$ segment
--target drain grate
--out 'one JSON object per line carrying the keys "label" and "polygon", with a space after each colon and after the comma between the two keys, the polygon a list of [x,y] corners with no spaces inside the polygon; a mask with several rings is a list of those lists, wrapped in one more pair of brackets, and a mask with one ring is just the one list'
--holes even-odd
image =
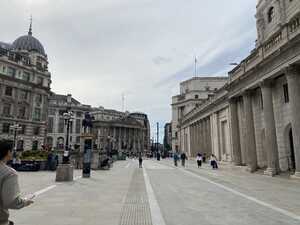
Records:
{"label": "drain grate", "polygon": [[119,225],[152,225],[150,208],[149,205],[143,174],[143,170],[137,168],[134,172],[125,201],[122,211]]}

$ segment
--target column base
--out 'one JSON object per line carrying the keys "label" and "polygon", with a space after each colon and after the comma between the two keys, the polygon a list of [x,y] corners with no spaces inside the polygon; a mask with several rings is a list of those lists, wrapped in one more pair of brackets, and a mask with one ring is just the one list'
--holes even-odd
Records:
{"label": "column base", "polygon": [[268,168],[264,171],[264,175],[270,176],[272,177],[278,174],[277,173],[277,172],[275,168]]}
{"label": "column base", "polygon": [[292,179],[299,179],[300,181],[300,172],[295,172],[295,174],[290,176]]}
{"label": "column base", "polygon": [[247,166],[246,171],[252,173],[254,173],[256,170],[256,168],[249,166]]}
{"label": "column base", "polygon": [[58,166],[56,172],[56,182],[69,182],[73,181],[73,175],[74,167],[70,164],[62,164]]}

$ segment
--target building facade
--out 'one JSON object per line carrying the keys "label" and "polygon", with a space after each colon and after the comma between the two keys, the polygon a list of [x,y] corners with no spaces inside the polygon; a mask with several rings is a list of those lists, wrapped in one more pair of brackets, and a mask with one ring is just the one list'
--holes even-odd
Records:
{"label": "building facade", "polygon": [[63,116],[69,109],[73,114],[73,118],[70,127],[69,142],[71,149],[75,149],[76,147],[80,145],[80,135],[82,134],[83,130],[82,126],[82,122],[84,118],[84,114],[91,111],[91,106],[82,104],[80,102],[73,98],[71,94],[65,95],[60,95],[52,93],[49,99],[48,115],[47,132],[46,145],[51,149],[58,150],[62,150],[65,148],[66,136],[66,127],[65,120]]}
{"label": "building facade", "polygon": [[167,150],[171,150],[172,142],[172,127],[171,123],[166,123],[164,127],[164,148]]}
{"label": "building facade", "polygon": [[150,126],[148,118],[146,114],[142,113],[138,113],[120,112],[115,110],[105,109],[102,107],[95,109],[90,113],[94,117],[93,126],[93,131],[95,135],[96,139],[95,144],[99,150],[114,151],[118,151],[118,153],[125,153],[129,155],[138,155],[139,153],[143,154],[150,151]]}
{"label": "building facade", "polygon": [[[221,153],[227,152],[232,155],[226,158],[231,160],[237,165],[246,165],[251,173],[259,168],[264,169],[266,175],[275,175],[282,171],[295,171],[294,176],[300,178],[300,59],[300,2],[293,0],[259,0],[257,7],[257,29],[258,37],[255,48],[247,58],[229,72],[229,81],[224,87],[224,96],[220,104],[218,98],[208,101],[193,113],[186,116],[181,124],[182,130],[187,128],[187,138],[183,135],[181,142],[186,138],[187,146],[199,139],[202,135],[211,136],[209,140],[211,146],[219,144],[223,149]],[[206,116],[207,108],[223,108],[223,113],[210,114],[209,128],[204,131],[197,129],[198,123],[193,122]],[[220,122],[214,123],[221,116],[227,123]],[[196,145],[203,147],[200,143],[196,141]],[[212,147],[211,152],[216,152]],[[226,139],[226,145],[222,144]],[[188,146],[184,149],[188,152]]]}
{"label": "building facade", "polygon": [[198,106],[210,97],[214,95],[214,92],[224,85],[227,80],[227,77],[195,77],[181,83],[180,84],[180,95],[174,96],[172,98],[172,123],[172,148],[174,151],[178,151],[181,145],[179,135],[179,121],[187,114],[196,107]]}
{"label": "building facade", "polygon": [[28,34],[18,38],[11,44],[0,42],[0,138],[10,139],[14,139],[12,125],[17,124],[20,128],[17,135],[16,146],[18,151],[41,149],[44,144],[46,132],[48,98],[50,94],[51,75],[48,69],[48,59],[43,46],[38,39],[33,36],[31,26],[30,26]]}

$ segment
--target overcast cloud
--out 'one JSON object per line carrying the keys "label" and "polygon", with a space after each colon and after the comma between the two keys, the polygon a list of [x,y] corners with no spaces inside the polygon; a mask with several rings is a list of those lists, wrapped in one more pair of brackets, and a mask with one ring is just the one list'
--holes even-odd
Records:
{"label": "overcast cloud", "polygon": [[126,109],[130,111],[141,111],[148,114],[153,128],[156,121],[160,122],[162,128],[164,123],[171,120],[171,96],[179,93],[179,82],[192,77],[194,72],[194,55],[198,58],[198,72],[200,76],[226,75],[231,68],[228,64],[232,62],[238,62],[246,56],[254,46],[256,35],[254,14],[256,1],[251,0],[101,0],[1,0],[0,10],[1,16],[0,25],[2,29],[0,41],[11,42],[27,32],[30,14],[33,14],[33,35],[39,39],[44,46],[49,59],[49,68],[52,74],[52,91],[63,94],[71,93],[74,97],[83,103],[121,110],[122,106],[122,92],[126,97]]}

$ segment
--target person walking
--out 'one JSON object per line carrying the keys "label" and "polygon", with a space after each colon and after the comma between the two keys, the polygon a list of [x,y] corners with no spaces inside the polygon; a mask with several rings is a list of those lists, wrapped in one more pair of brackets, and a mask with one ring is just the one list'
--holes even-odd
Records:
{"label": "person walking", "polygon": [[8,161],[12,160],[12,143],[8,140],[0,140],[0,225],[13,225],[14,223],[9,220],[9,209],[20,209],[24,207],[28,206],[34,202],[30,199],[20,197],[20,191],[17,172],[12,168],[11,168],[6,165]]}
{"label": "person walking", "polygon": [[206,157],[207,159],[206,154],[205,152],[202,157],[202,162],[205,163],[206,163]]}
{"label": "person walking", "polygon": [[142,168],[143,159],[141,155],[139,157],[139,168]]}
{"label": "person walking", "polygon": [[177,153],[174,153],[173,157],[174,159],[174,166],[178,167],[176,166],[178,166],[178,162],[179,158]]}
{"label": "person walking", "polygon": [[184,168],[185,166],[185,162],[187,158],[186,154],[183,152],[181,155],[181,163]]}
{"label": "person walking", "polygon": [[202,156],[199,152],[196,159],[198,168],[200,168],[202,165]]}
{"label": "person walking", "polygon": [[210,160],[210,164],[211,162],[212,169],[218,169],[218,165],[216,156],[213,154],[212,153]]}

